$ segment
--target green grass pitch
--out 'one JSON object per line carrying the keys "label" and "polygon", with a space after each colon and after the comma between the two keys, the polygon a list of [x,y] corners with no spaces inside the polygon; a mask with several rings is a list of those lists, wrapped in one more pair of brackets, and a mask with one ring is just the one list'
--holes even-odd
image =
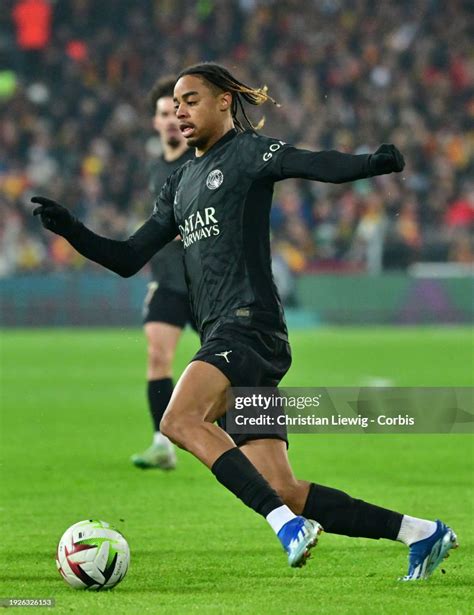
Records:
{"label": "green grass pitch", "polygon": [[[406,548],[399,543],[348,538],[324,534],[308,565],[299,571],[287,568],[286,559],[268,525],[221,487],[209,472],[188,454],[179,452],[179,469],[170,473],[136,470],[129,462],[129,456],[149,443],[151,432],[145,400],[145,345],[141,330],[6,330],[1,333],[1,485],[0,598],[55,598],[55,613],[85,613],[248,614],[323,613],[332,614],[472,614],[473,548],[472,498],[473,454],[471,435],[296,435],[291,438],[290,454],[297,476],[343,489],[358,497],[417,516],[442,518],[456,529],[461,545],[427,583],[403,584],[396,581],[406,570]],[[473,385],[472,337],[466,328],[360,329],[340,328],[293,332],[294,364],[284,384],[295,386],[358,386],[372,379],[389,379],[398,386]],[[115,524],[127,536],[131,549],[131,567],[125,580],[112,591],[96,593],[71,590],[55,570],[54,555],[58,538],[69,525],[86,518],[100,518]],[[176,363],[178,374],[197,347],[197,340],[190,332],[182,339]]]}

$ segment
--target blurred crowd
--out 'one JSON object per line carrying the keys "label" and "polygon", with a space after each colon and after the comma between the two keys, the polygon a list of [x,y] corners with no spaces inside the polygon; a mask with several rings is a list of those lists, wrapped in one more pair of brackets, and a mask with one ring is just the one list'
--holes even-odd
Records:
{"label": "blurred crowd", "polygon": [[31,270],[89,267],[64,240],[41,229],[39,221],[31,216],[30,195],[41,194],[61,201],[97,233],[117,238],[127,237],[149,215],[154,200],[148,189],[148,173],[154,157],[160,154],[160,142],[151,127],[151,113],[146,104],[146,94],[157,78],[202,60],[221,61],[242,80],[257,86],[267,84],[279,107],[270,104],[251,110],[255,121],[265,114],[264,133],[312,150],[333,149],[356,153],[372,152],[383,142],[394,142],[403,153],[407,163],[404,173],[337,186],[294,180],[278,183],[271,220],[276,266],[293,271],[403,270],[416,261],[473,263],[474,212],[474,54],[468,26],[472,5],[471,0],[405,0],[374,2],[370,0],[168,0],[3,0],[0,21],[0,184],[0,276]]}

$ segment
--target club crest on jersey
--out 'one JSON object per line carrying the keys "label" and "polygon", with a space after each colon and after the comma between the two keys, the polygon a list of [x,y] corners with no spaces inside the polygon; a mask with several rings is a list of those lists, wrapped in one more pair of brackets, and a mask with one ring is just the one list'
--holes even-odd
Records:
{"label": "club crest on jersey", "polygon": [[215,169],[208,174],[206,181],[206,185],[208,189],[213,190],[219,188],[222,183],[224,178],[223,173],[219,169]]}

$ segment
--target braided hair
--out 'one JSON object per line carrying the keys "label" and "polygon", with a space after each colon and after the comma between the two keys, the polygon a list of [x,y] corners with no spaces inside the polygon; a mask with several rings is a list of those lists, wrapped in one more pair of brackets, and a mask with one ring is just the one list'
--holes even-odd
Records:
{"label": "braided hair", "polygon": [[[238,80],[224,67],[216,63],[210,62],[205,62],[190,66],[180,72],[177,79],[187,75],[193,75],[200,76],[212,85],[222,91],[230,92],[232,95],[231,114],[235,125],[238,130],[243,131],[249,128],[256,131],[264,125],[264,118],[254,127],[246,112],[244,102],[257,106],[269,101],[278,106],[280,105],[269,95],[267,85],[260,88],[253,88]],[[242,115],[243,123],[237,116],[239,110]]]}

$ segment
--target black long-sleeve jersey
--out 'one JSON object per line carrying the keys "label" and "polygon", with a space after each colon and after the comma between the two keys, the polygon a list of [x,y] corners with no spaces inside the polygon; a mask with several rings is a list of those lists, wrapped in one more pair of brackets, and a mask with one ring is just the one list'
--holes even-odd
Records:
{"label": "black long-sleeve jersey", "polygon": [[203,340],[221,323],[235,322],[271,332],[285,340],[287,333],[282,306],[272,277],[269,232],[269,217],[274,183],[285,178],[301,178],[336,183],[351,181],[370,176],[370,155],[350,155],[334,151],[314,152],[295,148],[278,140],[257,134],[252,131],[238,132],[231,129],[202,156],[187,162],[168,178],[161,191],[149,220],[124,243],[99,237],[80,224],[68,239],[85,256],[124,276],[133,275],[159,250],[179,233],[182,237],[186,278],[193,315]]}
{"label": "black long-sleeve jersey", "polygon": [[[180,293],[187,294],[183,257],[183,245],[181,241],[175,240],[165,246],[153,256],[150,262],[152,277],[154,281],[158,282],[160,287],[169,289]],[[165,183],[168,177],[178,168],[186,162],[194,157],[194,150],[190,148],[183,153],[179,158],[173,161],[166,161],[162,156],[157,159],[154,164],[150,176],[150,190],[154,197],[156,197]]]}

